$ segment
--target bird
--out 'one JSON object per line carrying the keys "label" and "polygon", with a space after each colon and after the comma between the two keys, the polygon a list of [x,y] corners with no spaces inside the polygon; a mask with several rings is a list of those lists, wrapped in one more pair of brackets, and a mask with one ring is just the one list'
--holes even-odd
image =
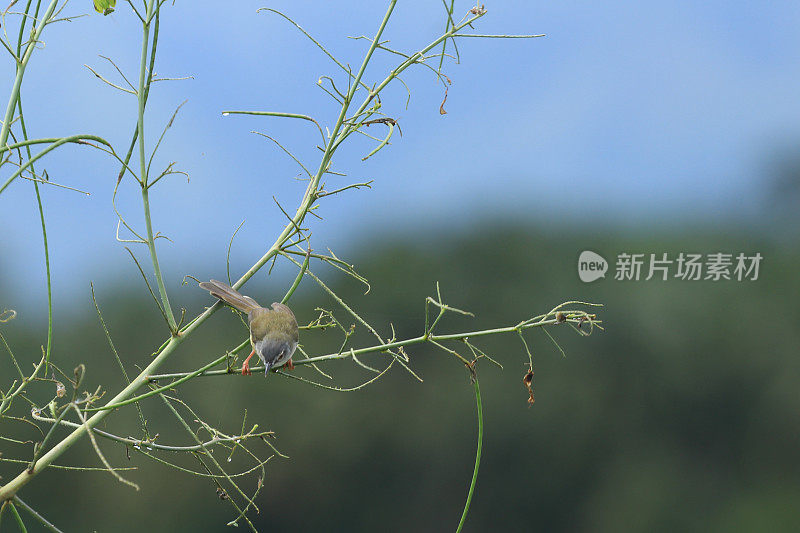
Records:
{"label": "bird", "polygon": [[243,364],[241,371],[242,375],[250,375],[249,359],[256,353],[265,365],[265,378],[271,369],[279,367],[285,364],[289,370],[294,368],[291,359],[297,347],[299,340],[299,331],[297,322],[294,314],[289,307],[282,303],[275,302],[270,305],[271,309],[262,307],[252,298],[242,294],[223,282],[213,279],[208,282],[199,283],[200,288],[207,290],[212,295],[242,312],[247,313],[249,326],[252,351]]}

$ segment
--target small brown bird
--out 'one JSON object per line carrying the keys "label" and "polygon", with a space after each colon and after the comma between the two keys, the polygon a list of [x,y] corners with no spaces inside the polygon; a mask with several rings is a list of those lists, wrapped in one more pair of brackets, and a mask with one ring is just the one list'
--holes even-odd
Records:
{"label": "small brown bird", "polygon": [[218,280],[212,280],[208,282],[201,282],[199,286],[226,303],[239,310],[248,314],[251,344],[253,349],[242,365],[242,375],[250,375],[249,360],[256,352],[265,366],[265,378],[271,368],[276,368],[286,364],[289,369],[294,369],[291,358],[296,349],[299,339],[299,330],[295,316],[289,307],[281,303],[271,303],[271,309],[263,308],[253,299],[240,293],[228,285]]}

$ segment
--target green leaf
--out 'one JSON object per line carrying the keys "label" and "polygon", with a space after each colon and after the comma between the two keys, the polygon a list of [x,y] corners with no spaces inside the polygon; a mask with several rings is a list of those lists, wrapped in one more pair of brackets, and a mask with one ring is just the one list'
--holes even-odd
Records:
{"label": "green leaf", "polygon": [[104,16],[108,15],[113,12],[116,4],[116,0],[93,0],[95,10],[99,13],[103,14]]}

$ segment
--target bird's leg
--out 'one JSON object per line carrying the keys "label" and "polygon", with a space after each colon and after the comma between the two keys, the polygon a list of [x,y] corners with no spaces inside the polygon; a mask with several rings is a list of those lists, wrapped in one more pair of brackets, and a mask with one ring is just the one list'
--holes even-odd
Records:
{"label": "bird's leg", "polygon": [[294,370],[295,367],[291,359],[291,357],[285,364],[286,369],[289,370]]}
{"label": "bird's leg", "polygon": [[255,353],[255,349],[253,349],[250,354],[243,363],[241,371],[242,375],[251,375],[251,373],[249,365],[249,361],[254,354]]}

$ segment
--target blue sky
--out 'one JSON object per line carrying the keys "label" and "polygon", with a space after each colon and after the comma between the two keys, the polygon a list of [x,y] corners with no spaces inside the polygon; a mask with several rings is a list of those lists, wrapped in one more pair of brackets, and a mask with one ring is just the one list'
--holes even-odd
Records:
{"label": "blue sky", "polygon": [[[452,80],[444,117],[437,112],[444,93],[428,70],[418,67],[403,78],[414,93],[407,109],[405,90],[397,83],[383,96],[384,111],[400,120],[404,136],[366,162],[359,160],[374,147],[371,141],[357,140],[333,162],[348,178],[330,177],[329,188],[374,178],[374,188],[329,199],[320,208],[326,223],[313,222],[315,246],[352,251],[367,239],[414,229],[459,228],[480,219],[521,218],[622,225],[669,224],[696,218],[735,223],[753,217],[763,192],[768,158],[777,147],[792,147],[800,136],[800,8],[796,2],[557,2],[503,2],[487,4],[488,13],[474,30],[480,33],[546,33],[548,37],[529,40],[460,40],[461,65],[449,64],[445,70]],[[255,12],[264,2],[178,2],[164,7],[156,71],[161,76],[195,76],[190,80],[158,83],[152,88],[146,127],[149,148],[178,104],[186,101],[155,160],[154,169],[173,161],[192,176],[189,183],[177,175],[152,191],[154,226],[175,242],[158,241],[171,288],[186,274],[220,277],[229,236],[245,220],[231,254],[235,276],[248,267],[272,241],[284,221],[271,196],[293,211],[303,190],[297,166],[266,139],[250,133],[254,129],[276,137],[312,167],[317,167],[317,131],[306,122],[262,117],[221,116],[224,109],[271,110],[309,114],[331,126],[339,109],[315,84],[322,74],[347,84],[337,67],[287,22],[272,14]],[[90,16],[46,28],[43,47],[34,53],[22,93],[32,138],[95,132],[125,152],[136,119],[136,99],[102,84],[82,65],[87,64],[117,81],[116,72],[98,54],[112,57],[132,81],[137,77],[141,32],[137,19],[122,2],[110,17]],[[115,241],[116,218],[109,204],[118,167],[107,156],[84,147],[69,146],[52,154],[43,163],[54,181],[89,191],[91,196],[49,187],[43,189],[57,296],[86,295],[89,280],[111,284],[136,274],[121,244]],[[24,294],[32,310],[43,297],[41,236],[32,184],[19,180],[0,196],[0,265],[15,302]],[[267,4],[288,13],[346,63],[357,66],[367,43],[345,37],[374,34],[387,3],[282,2]],[[414,52],[438,36],[444,25],[439,2],[399,2],[385,35],[395,48]],[[119,207],[137,227],[142,227],[140,193],[129,184],[120,190]],[[393,56],[380,55],[364,79],[379,81],[396,62]],[[0,92],[9,94],[14,64],[6,57],[0,68]],[[72,0],[67,14],[89,11],[92,2]],[[458,2],[458,19],[473,4]]]}

